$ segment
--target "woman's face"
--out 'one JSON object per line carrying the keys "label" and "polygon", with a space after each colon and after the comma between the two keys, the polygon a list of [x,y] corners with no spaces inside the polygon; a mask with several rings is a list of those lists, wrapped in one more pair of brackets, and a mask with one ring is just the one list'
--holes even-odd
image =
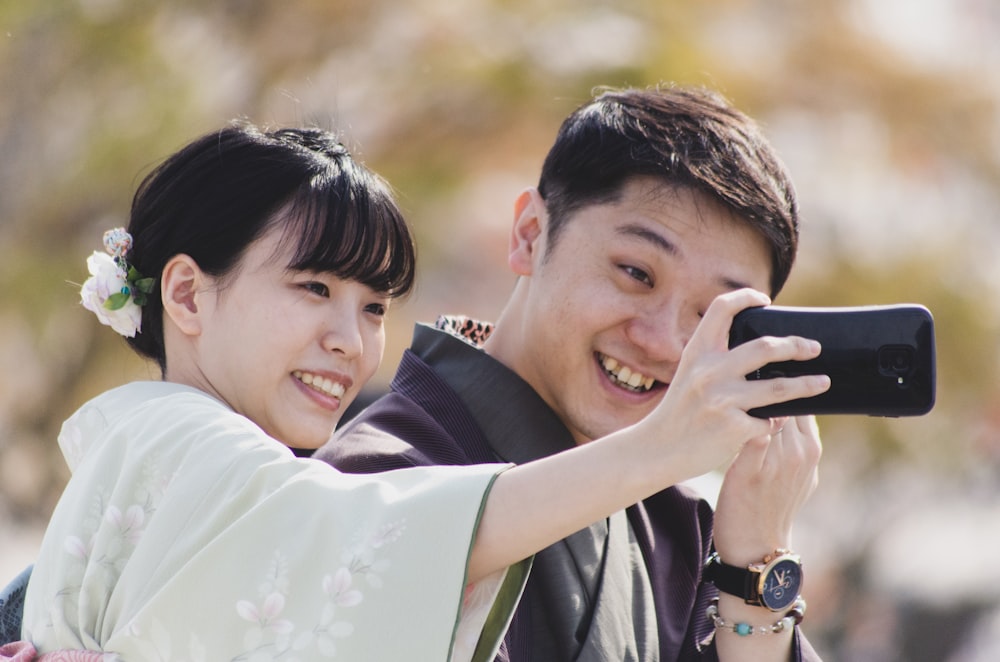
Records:
{"label": "woman's face", "polygon": [[390,299],[357,281],[343,280],[329,273],[289,270],[293,246],[281,246],[281,232],[271,231],[250,245],[236,270],[220,285],[217,281],[202,295],[199,313],[204,315],[203,327],[195,342],[200,383],[194,385],[215,395],[286,445],[299,448],[317,448],[327,440],[343,412],[380,365],[384,349],[384,318]]}

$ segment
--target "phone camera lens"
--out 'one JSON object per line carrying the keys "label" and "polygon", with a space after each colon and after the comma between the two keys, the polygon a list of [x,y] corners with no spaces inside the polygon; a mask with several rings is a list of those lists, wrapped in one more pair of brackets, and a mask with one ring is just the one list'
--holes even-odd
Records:
{"label": "phone camera lens", "polygon": [[914,368],[913,363],[914,351],[913,347],[894,345],[881,347],[878,354],[878,361],[880,372],[889,376],[899,377],[910,375]]}

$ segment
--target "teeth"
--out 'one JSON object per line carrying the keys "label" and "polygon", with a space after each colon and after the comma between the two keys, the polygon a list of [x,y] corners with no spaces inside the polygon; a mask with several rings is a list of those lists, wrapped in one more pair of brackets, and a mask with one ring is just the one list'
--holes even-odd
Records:
{"label": "teeth", "polygon": [[601,364],[607,374],[621,385],[635,391],[647,391],[651,389],[655,382],[655,378],[646,376],[639,372],[635,372],[627,366],[622,366],[616,359],[602,355],[600,355]]}
{"label": "teeth", "polygon": [[314,389],[328,395],[338,398],[342,398],[345,392],[344,384],[310,373],[297,370],[293,372],[293,376],[298,379],[303,383],[310,386]]}

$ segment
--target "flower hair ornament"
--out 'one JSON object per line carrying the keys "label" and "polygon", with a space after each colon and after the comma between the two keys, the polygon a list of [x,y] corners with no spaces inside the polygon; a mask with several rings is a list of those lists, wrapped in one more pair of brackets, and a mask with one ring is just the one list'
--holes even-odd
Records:
{"label": "flower hair ornament", "polygon": [[87,261],[90,276],[81,287],[81,301],[83,306],[95,314],[101,323],[109,326],[118,333],[127,337],[134,337],[141,329],[142,314],[141,307],[146,304],[148,294],[153,290],[155,279],[143,277],[134,266],[128,264],[126,257],[133,244],[133,237],[123,228],[115,228],[104,233],[103,241],[106,253],[94,251]]}

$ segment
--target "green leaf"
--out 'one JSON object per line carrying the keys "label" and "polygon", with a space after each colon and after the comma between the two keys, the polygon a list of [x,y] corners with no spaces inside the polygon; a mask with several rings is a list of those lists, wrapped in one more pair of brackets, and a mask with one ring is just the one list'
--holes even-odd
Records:
{"label": "green leaf", "polygon": [[129,301],[129,295],[121,292],[117,292],[110,295],[103,305],[107,310],[117,310],[123,307]]}
{"label": "green leaf", "polygon": [[141,278],[132,282],[133,289],[148,294],[152,292],[155,284],[155,278]]}

